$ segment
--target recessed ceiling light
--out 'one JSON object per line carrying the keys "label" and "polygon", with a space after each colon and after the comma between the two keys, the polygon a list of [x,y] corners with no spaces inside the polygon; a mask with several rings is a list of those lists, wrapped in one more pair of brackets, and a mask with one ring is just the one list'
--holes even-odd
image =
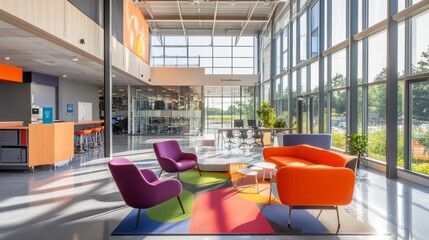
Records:
{"label": "recessed ceiling light", "polygon": [[115,74],[113,74],[112,77],[115,78]]}
{"label": "recessed ceiling light", "polygon": [[149,88],[148,91],[152,91],[154,89]]}
{"label": "recessed ceiling light", "polygon": [[68,76],[65,74],[63,74],[62,77],[65,78]]}
{"label": "recessed ceiling light", "polygon": [[7,61],[9,61],[11,58],[8,56],[7,55],[4,59]]}
{"label": "recessed ceiling light", "polygon": [[119,88],[119,91],[123,91],[125,90],[121,88],[120,90]]}
{"label": "recessed ceiling light", "polygon": [[80,60],[75,56],[72,58],[72,61],[76,62]]}

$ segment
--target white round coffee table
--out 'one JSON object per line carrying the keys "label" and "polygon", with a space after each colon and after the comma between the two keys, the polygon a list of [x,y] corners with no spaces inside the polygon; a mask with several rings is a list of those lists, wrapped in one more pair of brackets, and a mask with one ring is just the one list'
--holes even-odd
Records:
{"label": "white round coffee table", "polygon": [[272,163],[266,162],[259,162],[255,164],[252,165],[261,169],[263,169],[263,181],[265,181],[265,171],[268,170],[269,170],[269,178],[271,182],[272,176],[272,170],[276,169],[276,165]]}

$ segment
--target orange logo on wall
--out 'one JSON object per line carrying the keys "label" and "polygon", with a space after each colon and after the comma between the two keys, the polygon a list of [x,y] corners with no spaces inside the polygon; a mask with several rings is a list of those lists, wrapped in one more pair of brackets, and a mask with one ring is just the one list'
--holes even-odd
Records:
{"label": "orange logo on wall", "polygon": [[145,20],[144,16],[138,7],[134,6],[129,0],[124,0],[124,46],[133,52],[140,58],[145,62],[148,63],[148,57],[149,39],[149,27]]}

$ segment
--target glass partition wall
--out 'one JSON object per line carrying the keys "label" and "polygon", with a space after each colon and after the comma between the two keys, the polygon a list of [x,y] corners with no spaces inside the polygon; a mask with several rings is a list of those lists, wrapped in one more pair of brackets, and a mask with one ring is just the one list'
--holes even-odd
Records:
{"label": "glass partition wall", "polygon": [[206,133],[216,133],[219,128],[232,128],[235,119],[240,119],[244,120],[244,125],[247,126],[247,120],[251,119],[255,119],[255,105],[259,100],[258,94],[259,88],[255,86],[209,86],[204,88],[204,104],[205,126],[204,128]]}
{"label": "glass partition wall", "polygon": [[131,89],[131,101],[132,113],[131,122],[132,126],[131,131],[134,134],[167,134],[171,135],[176,134],[189,134],[193,135],[201,133],[202,127],[202,86],[133,86]]}
{"label": "glass partition wall", "polygon": [[259,88],[256,86],[133,86],[131,89],[131,132],[134,134],[142,134],[149,135],[153,134],[174,135],[197,135],[203,133],[216,133],[218,128],[229,128],[233,127],[233,120],[242,118],[247,126],[247,119],[255,119],[255,105],[259,100]]}
{"label": "glass partition wall", "polygon": [[[424,28],[429,18],[429,3],[420,1],[352,0],[292,0],[284,4],[260,35],[261,98],[270,101],[276,110],[276,115],[284,115],[290,125],[295,124],[298,119],[302,119],[300,132],[331,133],[333,137],[332,147],[346,151],[346,134],[357,133],[367,135],[369,140],[368,159],[382,165],[389,164],[409,172],[416,173],[424,177],[429,176],[429,126],[429,121],[427,105],[429,70],[429,32]],[[397,112],[390,116],[397,120],[397,124],[389,125],[389,107],[388,98],[393,95],[397,95]],[[394,160],[387,150],[387,145],[392,146],[392,141],[397,141],[397,156]],[[390,139],[387,128],[394,125],[397,130],[397,139]],[[398,83],[398,92],[387,92],[393,81]],[[393,49],[387,49],[392,39],[397,42]],[[301,103],[302,115],[298,118],[297,105]],[[388,11],[390,4],[399,4],[393,8],[393,13]],[[388,73],[393,74],[395,79],[390,81]],[[389,70],[397,68],[397,76]],[[397,65],[389,64],[389,60],[393,60]],[[389,19],[395,23],[388,26]]]}

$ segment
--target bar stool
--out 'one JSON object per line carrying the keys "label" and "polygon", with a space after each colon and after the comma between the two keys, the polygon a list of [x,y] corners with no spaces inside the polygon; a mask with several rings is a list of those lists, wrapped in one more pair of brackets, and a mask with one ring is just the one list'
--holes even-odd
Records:
{"label": "bar stool", "polygon": [[83,153],[86,151],[83,148],[84,143],[85,141],[88,145],[88,139],[87,139],[91,133],[91,130],[78,130],[74,132],[75,136],[75,142],[77,143],[79,143],[75,145],[80,147],[79,148],[76,152],[77,153]]}
{"label": "bar stool", "polygon": [[95,148],[99,147],[99,142],[98,137],[99,139],[99,133],[101,132],[101,128],[99,127],[95,127],[87,129],[91,131],[92,147]]}
{"label": "bar stool", "polygon": [[105,130],[104,126],[100,126],[97,128],[100,128],[100,132],[98,134],[99,138],[99,142],[100,146],[104,146],[104,128]]}

